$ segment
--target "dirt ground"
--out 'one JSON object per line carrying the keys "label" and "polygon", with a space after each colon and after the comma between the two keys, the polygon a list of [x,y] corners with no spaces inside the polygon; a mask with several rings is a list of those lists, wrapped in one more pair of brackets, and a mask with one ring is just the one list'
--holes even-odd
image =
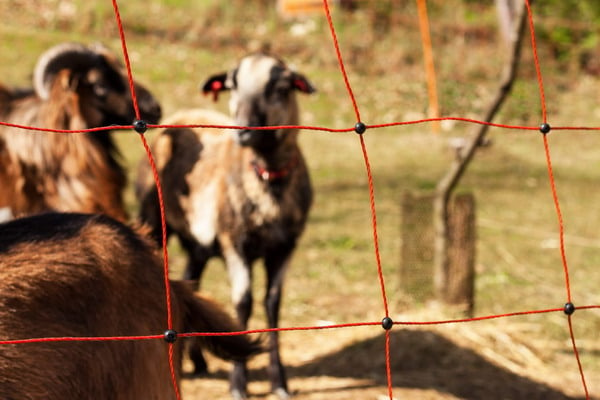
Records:
{"label": "dirt ground", "polygon": [[[565,351],[562,371],[552,371],[544,360],[543,350],[521,341],[516,335],[500,333],[491,326],[473,330],[473,326],[458,326],[428,329],[406,329],[395,325],[391,332],[390,353],[394,399],[448,400],[453,399],[507,399],[573,400],[586,398],[573,356]],[[311,331],[282,332],[282,353],[287,366],[289,385],[294,399],[303,400],[329,399],[334,400],[365,399],[382,400],[389,399],[385,369],[385,335],[378,326],[374,327]],[[210,376],[201,378],[185,377],[182,383],[182,392],[186,399],[228,399],[228,364],[210,357],[209,362]],[[267,362],[266,356],[260,355],[250,363],[250,399],[276,399],[270,393],[265,367]],[[184,370],[190,371],[190,364],[185,364]]]}

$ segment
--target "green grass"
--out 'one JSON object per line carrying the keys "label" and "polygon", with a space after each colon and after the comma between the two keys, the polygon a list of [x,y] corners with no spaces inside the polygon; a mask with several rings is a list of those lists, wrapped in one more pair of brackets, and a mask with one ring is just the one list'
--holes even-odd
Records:
{"label": "green grass", "polygon": [[[166,114],[188,107],[214,107],[226,111],[226,100],[215,105],[197,91],[203,78],[227,68],[250,47],[270,39],[272,48],[303,71],[320,90],[314,96],[301,98],[302,120],[307,125],[341,128],[352,127],[356,119],[334,53],[325,19],[317,19],[314,31],[299,38],[288,33],[292,22],[275,19],[273,10],[248,7],[225,7],[218,1],[171,0],[160,2],[120,2],[135,78],[149,86],[162,102]],[[479,315],[559,307],[566,301],[563,267],[557,247],[558,223],[550,188],[542,138],[538,132],[509,131],[494,128],[488,133],[493,145],[480,149],[458,189],[475,193],[477,205],[477,269],[475,313]],[[319,320],[350,322],[381,319],[383,310],[375,259],[365,163],[357,134],[305,131],[300,138],[310,170],[316,195],[310,218],[289,272],[283,308],[282,326],[312,324]],[[460,122],[437,134],[426,124],[366,131],[364,138],[373,173],[380,249],[391,314],[409,317],[415,306],[425,310],[428,304],[414,304],[399,286],[401,231],[400,202],[404,191],[431,191],[452,161],[453,153],[447,146],[447,138],[468,135],[473,126]],[[341,48],[363,121],[370,124],[425,118],[427,101],[417,21],[412,2],[404,17],[396,12],[389,32],[383,36],[370,27],[371,14],[364,11],[353,16],[335,14]],[[600,304],[600,268],[600,191],[600,135],[589,132],[553,131],[548,137],[564,225],[573,297],[576,304]],[[496,85],[501,59],[495,36],[493,9],[466,10],[461,2],[434,2],[432,33],[436,53],[441,107],[444,115],[478,118]],[[21,9],[0,5],[4,21],[0,28],[1,73],[5,84],[27,85],[37,55],[51,44],[65,40],[102,41],[118,52],[120,47],[109,2],[90,2],[74,1],[77,17],[43,18],[55,11],[57,2],[49,2],[39,10],[27,1]],[[564,74],[551,58],[549,49],[541,42],[541,50],[550,124],[600,126],[597,77]],[[529,52],[524,52],[521,77],[497,122],[516,125],[538,125],[541,120],[539,95]],[[600,326],[598,315],[592,311],[580,311],[575,314],[576,330],[584,344],[583,359],[594,374],[596,387],[600,362],[591,345]],[[566,325],[562,314],[531,317],[555,349],[565,350]],[[137,134],[125,132],[117,137],[133,182],[137,163],[145,156]],[[219,262],[210,264],[203,288],[228,302],[228,288]],[[185,261],[175,242],[170,246],[173,277],[179,275]],[[264,293],[262,272],[256,268],[257,313]],[[133,213],[138,206],[131,190],[127,194],[128,207]],[[453,19],[484,12],[485,18],[467,18],[457,25]]]}

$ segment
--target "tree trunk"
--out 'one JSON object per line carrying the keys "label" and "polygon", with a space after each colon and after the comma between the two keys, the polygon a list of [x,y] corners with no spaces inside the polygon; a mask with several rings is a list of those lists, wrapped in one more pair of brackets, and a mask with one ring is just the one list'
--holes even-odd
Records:
{"label": "tree trunk", "polygon": [[498,16],[499,28],[502,38],[507,46],[507,48],[513,44],[514,36],[517,33],[514,26],[518,21],[517,11],[519,10],[519,4],[523,4],[524,0],[495,0]]}
{"label": "tree trunk", "polygon": [[[476,126],[475,131],[466,145],[458,154],[447,173],[438,183],[436,187],[434,202],[434,230],[435,234],[434,253],[434,286],[439,299],[443,299],[445,291],[444,287],[448,279],[449,258],[448,253],[449,232],[448,219],[448,204],[451,194],[468,166],[488,129],[488,125],[481,124]],[[521,44],[526,24],[527,16],[525,2],[522,2],[518,16],[519,24],[512,24],[516,34],[511,35],[511,50],[503,68],[499,87],[496,95],[491,102],[482,121],[491,122],[510,92],[516,76],[518,64],[520,57]]]}

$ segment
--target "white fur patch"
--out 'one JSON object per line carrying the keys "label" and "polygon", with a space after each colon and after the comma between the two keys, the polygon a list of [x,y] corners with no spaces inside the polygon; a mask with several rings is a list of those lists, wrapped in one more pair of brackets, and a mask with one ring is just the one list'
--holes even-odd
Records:
{"label": "white fur patch", "polygon": [[271,69],[278,63],[277,60],[271,57],[257,56],[251,56],[243,59],[238,67],[238,78],[237,76],[238,86],[237,90],[245,97],[248,96],[255,96],[263,93],[265,87],[269,81]]}
{"label": "white fur patch", "polygon": [[199,191],[193,191],[190,200],[190,209],[186,217],[191,223],[190,230],[196,240],[201,244],[205,246],[211,245],[215,238],[218,213],[217,206],[217,184],[213,181]]}
{"label": "white fur patch", "polygon": [[0,223],[7,222],[15,218],[10,207],[2,207],[4,208],[0,208]]}
{"label": "white fur patch", "polygon": [[250,268],[246,264],[238,253],[233,248],[229,248],[224,254],[231,284],[231,291],[232,301],[234,305],[237,305],[250,290],[251,284]]}

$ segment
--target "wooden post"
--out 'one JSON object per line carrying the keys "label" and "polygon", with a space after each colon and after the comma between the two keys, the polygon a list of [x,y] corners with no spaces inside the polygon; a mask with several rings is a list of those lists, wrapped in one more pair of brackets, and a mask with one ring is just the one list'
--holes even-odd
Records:
{"label": "wooden post", "polygon": [[434,290],[432,278],[433,274],[433,242],[434,238],[432,226],[433,222],[432,204],[433,196],[429,194],[421,194],[417,195],[407,192],[403,196],[401,205],[402,231],[401,235],[402,239],[400,271],[400,286],[404,292],[418,302],[425,302],[434,297]]}
{"label": "wooden post", "polygon": [[472,316],[474,302],[475,256],[476,231],[475,224],[475,203],[474,196],[469,193],[454,196],[450,203],[449,218],[449,241],[448,256],[449,260],[443,296],[445,303],[457,306]]}
{"label": "wooden post", "polygon": [[[446,275],[449,270],[449,243],[450,233],[448,224],[449,218],[449,204],[453,192],[470,163],[483,140],[490,125],[482,124],[474,127],[474,132],[468,140],[466,145],[451,164],[447,172],[438,183],[435,190],[434,209],[435,248],[434,265],[434,276],[437,292],[441,292],[447,279]],[[519,23],[514,24],[515,33],[513,39],[510,54],[503,67],[497,91],[481,120],[487,122],[491,122],[508,96],[516,78],[522,42],[527,20],[526,2],[522,2],[518,19]]]}

